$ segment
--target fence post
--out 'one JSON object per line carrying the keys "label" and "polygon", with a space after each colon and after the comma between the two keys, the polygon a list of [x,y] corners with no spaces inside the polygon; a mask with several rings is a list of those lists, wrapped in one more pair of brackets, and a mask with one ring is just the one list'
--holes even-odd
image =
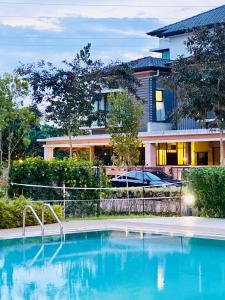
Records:
{"label": "fence post", "polygon": [[101,193],[100,189],[101,185],[101,180],[100,176],[101,178],[100,170],[101,170],[99,166],[97,166],[97,187],[99,188],[98,191],[97,196],[98,194],[97,205],[97,217],[101,216],[100,215],[100,205]]}
{"label": "fence post", "polygon": [[144,216],[145,213],[145,200],[143,196],[142,201],[142,208],[143,206],[142,212]]}
{"label": "fence post", "polygon": [[129,172],[129,167],[128,166],[124,169],[126,169],[126,191],[128,203],[128,213],[130,216],[131,212],[131,206],[130,202],[129,187],[127,175],[127,172]]}
{"label": "fence post", "polygon": [[144,195],[145,197],[144,190],[144,170],[143,159],[142,161],[142,177],[143,185],[142,192],[142,196],[143,202],[142,200],[143,204],[142,202],[143,208],[143,216],[145,213],[145,204]]}
{"label": "fence post", "polygon": [[180,193],[180,216],[182,216],[182,184],[181,182]]}
{"label": "fence post", "polygon": [[66,219],[66,190],[65,183],[63,183],[63,207],[64,219]]}

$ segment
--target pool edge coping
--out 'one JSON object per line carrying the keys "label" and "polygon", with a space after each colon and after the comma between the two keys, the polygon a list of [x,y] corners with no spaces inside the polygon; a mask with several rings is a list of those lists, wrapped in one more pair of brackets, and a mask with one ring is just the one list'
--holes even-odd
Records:
{"label": "pool edge coping", "polygon": [[[120,231],[124,232],[128,234],[133,232],[143,234],[147,234],[160,235],[172,237],[198,238],[202,239],[225,240],[225,232],[222,234],[195,232],[189,229],[185,232],[181,230],[166,230],[158,228],[158,229],[153,228],[149,228],[142,226],[133,226],[118,224],[119,225],[111,224],[113,225],[84,226],[77,228],[68,228],[64,231],[63,235],[71,234],[76,233],[81,233],[103,231]],[[0,240],[22,239],[36,237],[42,237],[41,232],[36,231],[32,233],[29,232],[26,236],[13,234],[9,235],[4,235],[0,236]],[[58,230],[49,231],[46,231],[43,237],[55,236],[59,236],[60,234]]]}

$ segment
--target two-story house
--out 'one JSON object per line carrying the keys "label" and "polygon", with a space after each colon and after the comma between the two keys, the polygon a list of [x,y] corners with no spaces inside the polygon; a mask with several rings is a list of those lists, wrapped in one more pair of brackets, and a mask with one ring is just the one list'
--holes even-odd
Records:
{"label": "two-story house", "polygon": [[[129,62],[134,72],[134,76],[139,80],[140,84],[137,88],[137,96],[144,101],[144,115],[142,120],[140,120],[140,138],[148,132],[172,130],[171,114],[175,106],[173,91],[164,88],[161,82],[160,74],[170,73],[169,60],[149,56]],[[107,165],[111,164],[112,149],[110,146],[110,136],[106,132],[106,124],[97,121],[92,124],[90,128],[85,127],[81,128],[89,131],[90,135],[88,135],[73,137],[73,144],[75,152],[84,151],[89,152],[90,158],[94,157],[98,157]],[[69,148],[68,137],[56,137],[38,141],[45,143],[44,148],[44,155],[45,159],[50,159],[54,156],[54,152],[59,149],[68,150]],[[95,111],[104,111],[107,113],[108,108],[107,97],[107,92],[106,90],[102,97],[96,97],[96,101],[94,107]],[[146,160],[150,159],[151,155],[145,155],[147,151],[144,142],[143,145],[140,149],[140,163],[146,163]],[[148,161],[148,165],[156,163]]]}
{"label": "two-story house", "polygon": [[[178,55],[188,55],[184,42],[193,29],[203,26],[212,27],[216,24],[225,22],[225,5],[220,7],[176,23],[158,29],[148,33],[149,36],[157,36],[159,39],[159,48],[150,50],[156,52],[161,53],[162,58],[146,57],[132,62],[135,76],[139,79],[141,84],[138,90],[139,97],[143,99],[145,104],[145,114],[141,124],[139,135],[142,146],[144,164],[147,166],[165,166],[163,167],[180,166],[215,165],[219,164],[220,151],[219,144],[219,133],[215,131],[213,132],[203,128],[197,123],[189,119],[185,119],[174,125],[171,121],[171,113],[176,105],[174,93],[164,88],[161,83],[160,73],[170,72],[168,61],[176,59]],[[88,149],[91,158],[98,155],[106,163],[110,163],[111,150],[110,143],[110,136],[104,133],[106,129],[95,125],[90,130],[90,135],[74,137],[73,139],[74,149],[81,150]],[[53,158],[55,149],[69,149],[69,143],[68,137],[60,137],[58,138],[51,138],[39,141],[44,143],[45,155],[45,159]],[[106,99],[100,99],[96,105],[96,109],[99,107],[107,109]]]}

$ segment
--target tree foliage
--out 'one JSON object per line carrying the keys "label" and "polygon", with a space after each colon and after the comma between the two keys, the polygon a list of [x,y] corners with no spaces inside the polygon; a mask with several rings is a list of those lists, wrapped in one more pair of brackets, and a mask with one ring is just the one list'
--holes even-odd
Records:
{"label": "tree foliage", "polygon": [[[172,71],[170,77],[170,79],[177,92],[178,103],[178,107],[174,114],[175,119],[178,120],[184,117],[191,118],[204,124],[211,115],[210,127],[219,128],[221,132],[225,127],[225,25],[216,25],[211,29],[205,28],[201,28],[191,33],[186,43],[187,49],[190,56],[188,57],[181,56],[176,61],[172,63]],[[222,159],[223,160],[223,153],[221,153]],[[223,149],[223,145],[221,145],[221,149]]]}
{"label": "tree foliage", "polygon": [[177,90],[178,99],[180,104],[177,109],[176,114],[179,118],[186,117],[190,117],[200,121],[205,120],[207,117],[208,112],[213,112],[215,117],[215,125],[224,127],[225,107],[225,62],[224,58],[225,54],[225,29],[224,25],[217,25],[212,29],[202,28],[195,31],[193,33],[186,42],[187,48],[190,55],[188,58],[181,56],[172,64],[172,72],[170,77]]}
{"label": "tree foliage", "polygon": [[135,92],[136,79],[133,77],[131,68],[126,64],[113,63],[106,66],[99,60],[92,60],[90,52],[91,44],[87,44],[75,57],[72,61],[63,61],[63,67],[57,67],[50,63],[41,62],[36,65],[23,66],[18,69],[19,73],[30,82],[32,89],[32,97],[34,102],[39,104],[44,103],[46,107],[46,113],[47,119],[51,121],[64,131],[64,133],[69,136],[70,142],[70,156],[72,156],[72,135],[79,135],[81,126],[90,126],[93,121],[97,120],[100,116],[94,113],[94,104],[96,95],[101,95],[103,89],[108,88],[123,87],[127,86],[133,92]]}
{"label": "tree foliage", "polygon": [[8,170],[11,165],[11,161],[12,157],[16,157],[18,153],[18,149],[24,148],[29,142],[26,136],[30,129],[32,125],[37,123],[40,120],[34,114],[29,107],[25,107],[23,103],[24,97],[28,96],[28,82],[22,79],[16,74],[11,75],[9,74],[4,74],[0,79],[0,143],[1,163],[4,158],[8,163]]}
{"label": "tree foliage", "polygon": [[195,205],[198,210],[200,215],[204,216],[213,217],[220,217],[225,218],[225,184],[224,186],[225,178],[225,167],[205,167],[203,168],[195,168],[185,172],[184,175],[185,180],[188,182],[188,188],[191,193],[193,193],[196,199]]}
{"label": "tree foliage", "polygon": [[140,145],[140,142],[138,138],[138,133],[140,126],[140,121],[143,115],[144,111],[143,105],[141,101],[136,99],[134,96],[129,96],[127,88],[125,91],[117,93],[111,93],[108,98],[110,109],[108,117],[108,133],[111,134],[112,140],[112,144],[115,157],[115,162],[120,165],[124,165],[129,166],[138,163],[139,153],[138,149]]}
{"label": "tree foliage", "polygon": [[34,156],[38,156],[43,157],[44,155],[44,150],[41,143],[37,140],[41,139],[45,139],[51,137],[58,137],[63,135],[63,131],[61,129],[51,125],[38,123],[32,126],[26,136],[28,143],[26,148],[20,149],[19,153],[20,153],[21,158],[29,157]]}

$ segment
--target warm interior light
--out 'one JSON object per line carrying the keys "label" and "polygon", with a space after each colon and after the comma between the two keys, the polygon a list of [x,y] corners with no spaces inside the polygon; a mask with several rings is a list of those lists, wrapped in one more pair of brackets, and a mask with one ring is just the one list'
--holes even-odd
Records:
{"label": "warm interior light", "polygon": [[186,194],[183,196],[183,200],[185,204],[189,206],[193,206],[195,202],[195,196],[192,194]]}

